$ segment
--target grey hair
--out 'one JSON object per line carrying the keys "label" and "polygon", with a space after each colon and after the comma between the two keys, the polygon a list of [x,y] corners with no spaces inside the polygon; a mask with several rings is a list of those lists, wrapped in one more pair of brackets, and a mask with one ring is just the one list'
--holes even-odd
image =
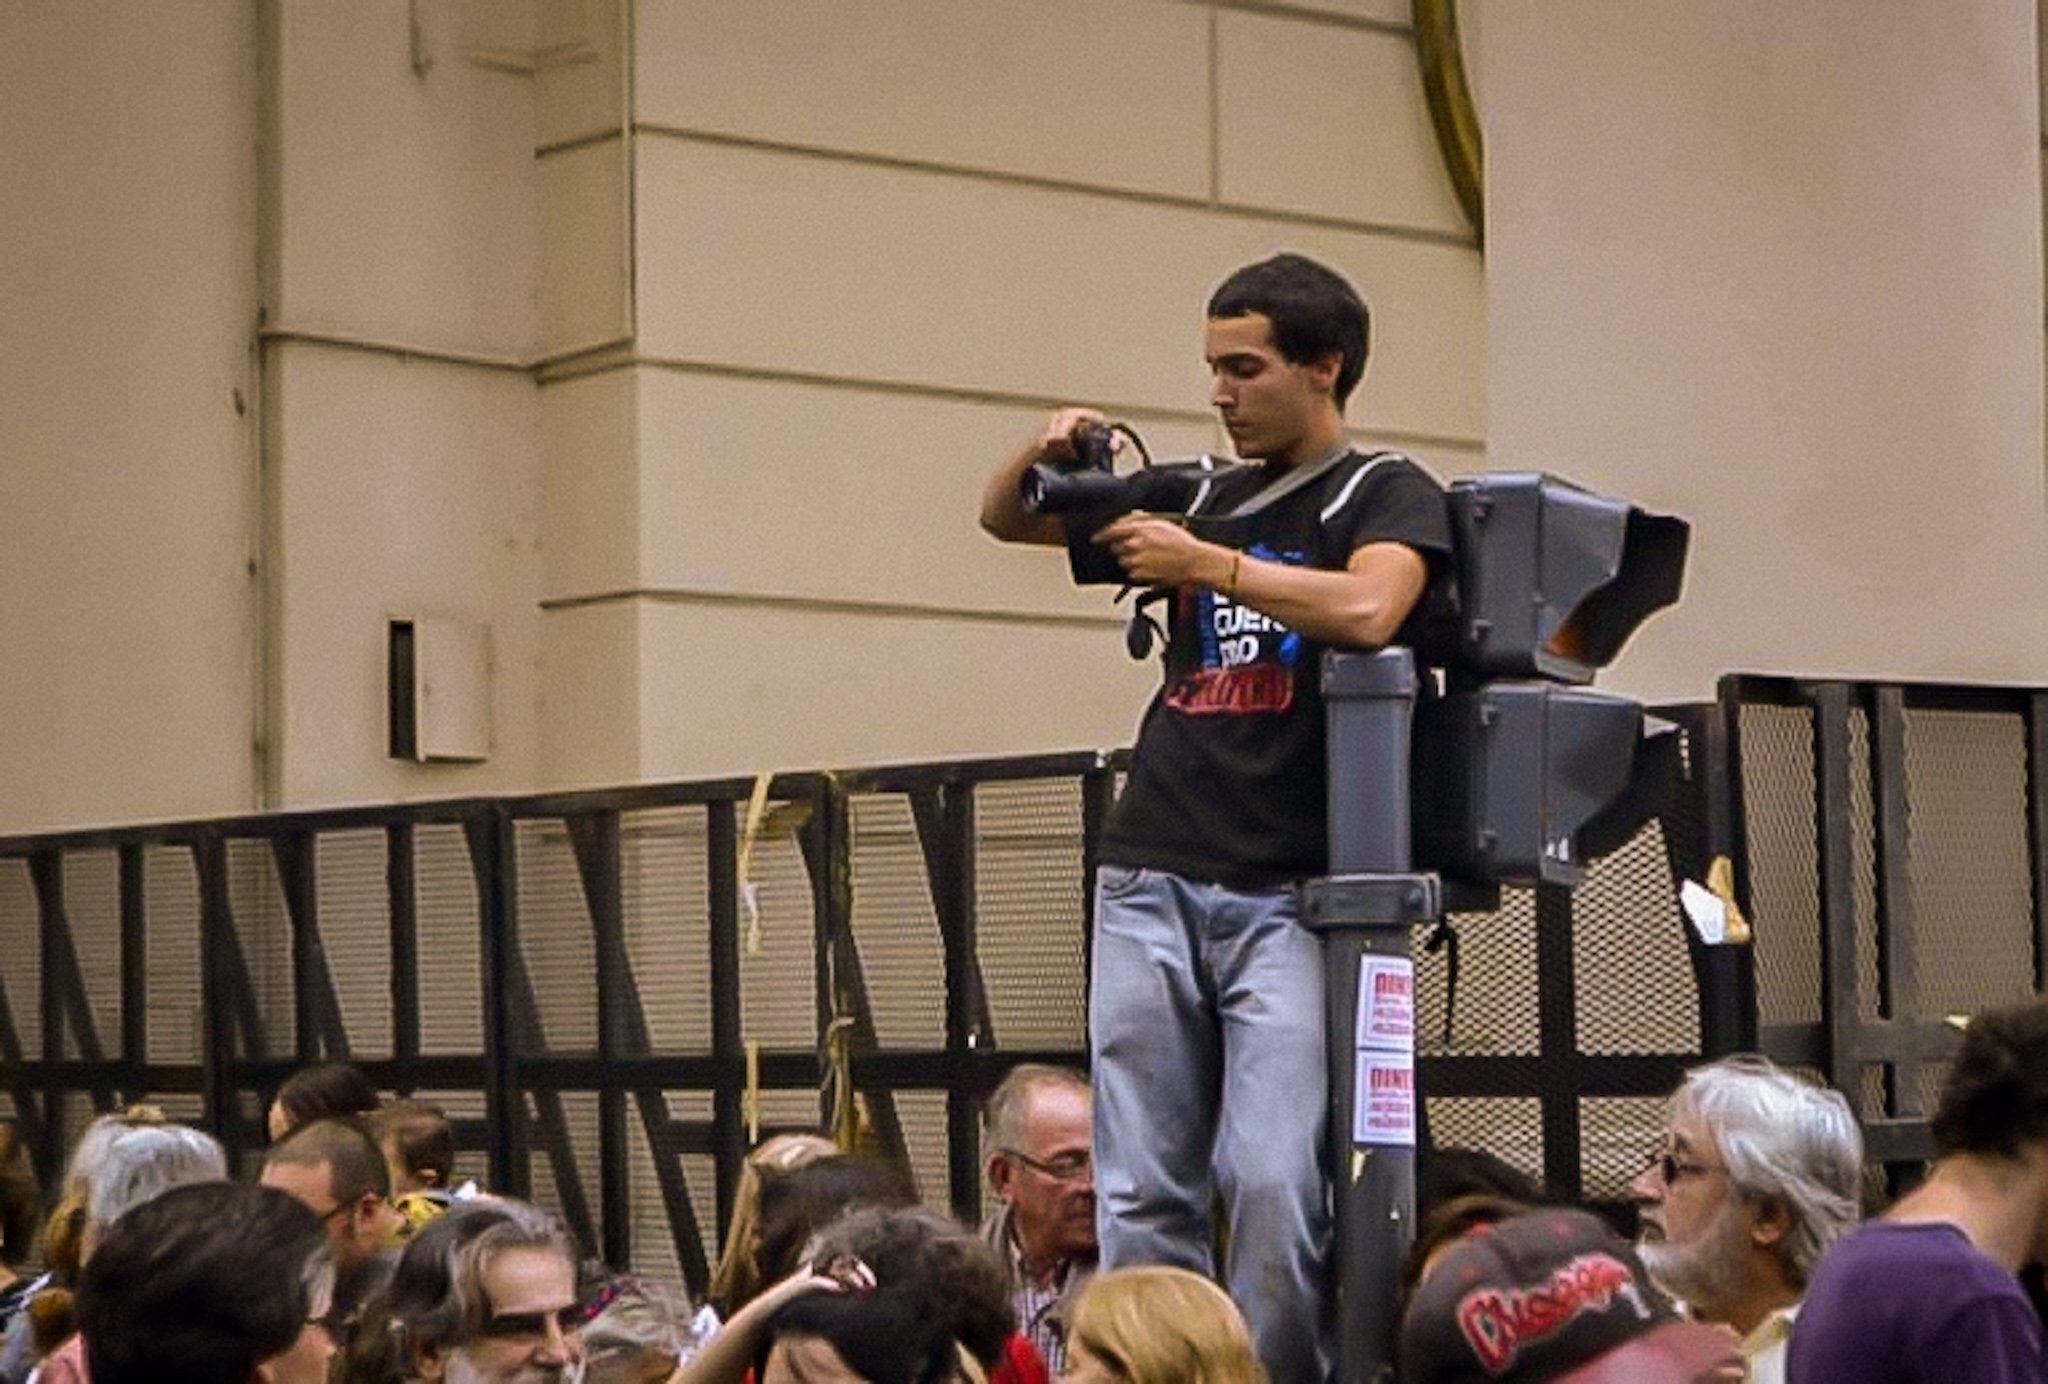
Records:
{"label": "grey hair", "polygon": [[162,1126],[166,1121],[163,1112],[156,1106],[137,1104],[118,1112],[101,1114],[90,1123],[74,1145],[65,1169],[64,1188],[66,1193],[85,1194],[110,1144],[124,1133],[137,1128]]}
{"label": "grey hair", "polygon": [[196,1183],[227,1180],[226,1158],[220,1142],[204,1132],[176,1123],[123,1129],[106,1144],[91,1175],[86,1194],[87,1222],[103,1227],[109,1226],[131,1209],[175,1187]]}
{"label": "grey hair", "polygon": [[1030,1093],[1043,1086],[1067,1085],[1088,1093],[1091,1089],[1087,1076],[1075,1068],[1035,1063],[1023,1063],[1013,1068],[990,1096],[984,1111],[984,1124],[989,1143],[996,1148],[1015,1149],[1023,1142],[1025,1106]]}
{"label": "grey hair", "polygon": [[554,1217],[534,1205],[496,1197],[461,1203],[417,1231],[409,1242],[384,1296],[383,1307],[389,1318],[388,1331],[402,1361],[408,1361],[422,1349],[444,1348],[475,1338],[491,1310],[483,1280],[491,1261],[506,1250],[540,1248],[553,1250],[573,1272],[578,1260],[575,1245]]}
{"label": "grey hair", "polygon": [[1842,1094],[1785,1070],[1762,1056],[1745,1053],[1692,1069],[1670,1100],[1669,1117],[1695,1119],[1709,1132],[1734,1187],[1750,1200],[1776,1203],[1785,1209],[1790,1225],[1776,1249],[1794,1281],[1803,1286],[1824,1249],[1857,1223],[1862,1159],[1861,1133]]}

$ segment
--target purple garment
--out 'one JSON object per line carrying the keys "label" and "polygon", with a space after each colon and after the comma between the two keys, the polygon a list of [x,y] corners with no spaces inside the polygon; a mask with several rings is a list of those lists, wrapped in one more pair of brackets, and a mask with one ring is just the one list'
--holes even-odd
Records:
{"label": "purple garment", "polygon": [[1879,1221],[1864,1225],[1829,1250],[1816,1268],[1793,1326],[1788,1355],[1787,1384],[1919,1384],[2040,1384],[2046,1378],[2040,1322],[2014,1276],[1972,1244],[1957,1226],[1937,1223],[1904,1224]]}

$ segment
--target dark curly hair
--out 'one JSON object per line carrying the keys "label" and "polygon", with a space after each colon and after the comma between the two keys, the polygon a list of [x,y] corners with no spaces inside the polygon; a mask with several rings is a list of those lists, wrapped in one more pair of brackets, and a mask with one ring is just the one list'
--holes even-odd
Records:
{"label": "dark curly hair", "polygon": [[867,1264],[882,1288],[900,1288],[917,1296],[926,1317],[943,1325],[948,1333],[988,1368],[1000,1361],[1017,1324],[1007,1281],[994,1251],[973,1233],[935,1212],[916,1208],[873,1208],[851,1212],[818,1234],[811,1247],[812,1263],[826,1267],[839,1260],[857,1259]]}
{"label": "dark curly hair", "polygon": [[1974,1015],[1946,1078],[1930,1128],[1937,1158],[1958,1154],[2018,1158],[2025,1143],[2048,1140],[2048,998]]}

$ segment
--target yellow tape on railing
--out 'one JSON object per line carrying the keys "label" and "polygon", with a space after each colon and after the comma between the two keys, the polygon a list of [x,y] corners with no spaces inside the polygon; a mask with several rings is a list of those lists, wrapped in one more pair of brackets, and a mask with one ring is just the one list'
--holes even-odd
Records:
{"label": "yellow tape on railing", "polygon": [[756,775],[750,797],[740,846],[737,872],[741,902],[747,917],[745,952],[749,957],[759,957],[764,949],[757,886],[751,878],[753,852],[757,838],[767,814],[768,797],[772,774],[764,772]]}

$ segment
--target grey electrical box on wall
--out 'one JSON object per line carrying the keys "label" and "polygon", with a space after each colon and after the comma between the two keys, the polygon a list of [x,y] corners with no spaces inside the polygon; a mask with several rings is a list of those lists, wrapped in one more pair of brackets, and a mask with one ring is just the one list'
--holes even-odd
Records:
{"label": "grey electrical box on wall", "polygon": [[387,672],[390,757],[421,762],[479,762],[488,758],[490,747],[491,662],[489,624],[457,617],[417,615],[387,617]]}

